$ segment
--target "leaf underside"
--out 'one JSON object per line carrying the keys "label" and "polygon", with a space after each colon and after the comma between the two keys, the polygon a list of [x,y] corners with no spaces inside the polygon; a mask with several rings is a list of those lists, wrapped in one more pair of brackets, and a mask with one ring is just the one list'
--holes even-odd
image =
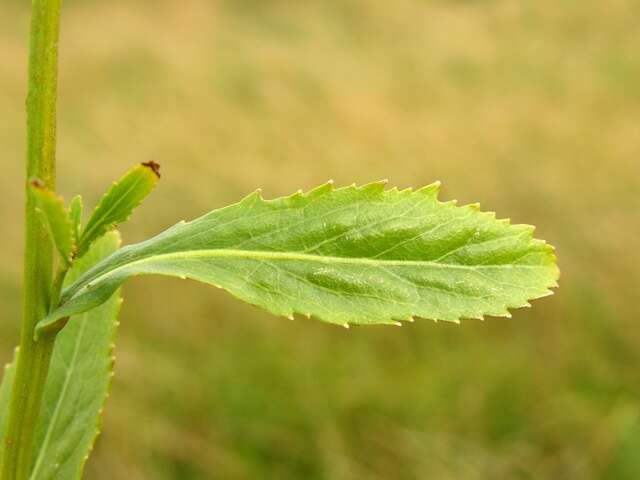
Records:
{"label": "leaf underside", "polygon": [[[68,480],[81,478],[84,465],[99,431],[101,412],[110,387],[113,365],[113,341],[117,325],[117,316],[121,301],[117,292],[98,308],[72,318],[57,338],[45,390],[42,409],[36,432],[36,456],[30,480]],[[69,282],[73,280],[98,260],[115,251],[120,243],[118,232],[112,232],[96,242],[87,254],[75,263],[69,274]],[[0,390],[0,441],[2,436],[13,375],[15,361],[7,369]]]}
{"label": "leaf underside", "polygon": [[496,220],[493,213],[480,212],[478,205],[456,206],[454,202],[440,202],[437,198],[439,183],[416,190],[385,190],[384,182],[334,189],[330,182],[307,193],[299,192],[288,197],[267,201],[257,191],[235,205],[214,211],[191,222],[182,222],[150,240],[123,248],[94,267],[63,292],[63,305],[38,325],[44,329],[62,317],[88,310],[102,303],[130,276],[145,274],[161,274],[194,279],[225,289],[240,299],[280,316],[291,317],[295,312],[337,324],[390,324],[419,317],[457,322],[462,318],[481,318],[485,315],[509,316],[508,308],[528,306],[528,300],[549,295],[559,275],[552,247],[532,237],[533,227],[526,225],[510,225],[508,220]]}

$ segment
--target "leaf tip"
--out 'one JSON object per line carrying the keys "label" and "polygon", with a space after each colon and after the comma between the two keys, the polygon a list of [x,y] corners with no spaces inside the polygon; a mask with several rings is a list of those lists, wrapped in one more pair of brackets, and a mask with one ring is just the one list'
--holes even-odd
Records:
{"label": "leaf tip", "polygon": [[159,180],[161,178],[160,169],[160,164],[152,160],[148,161],[150,162],[145,162],[141,163],[141,165],[150,169],[156,176]]}

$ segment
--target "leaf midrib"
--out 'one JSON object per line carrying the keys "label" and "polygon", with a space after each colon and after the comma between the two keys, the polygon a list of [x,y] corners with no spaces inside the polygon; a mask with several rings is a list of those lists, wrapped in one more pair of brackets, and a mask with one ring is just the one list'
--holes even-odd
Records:
{"label": "leaf midrib", "polygon": [[[145,256],[145,257],[106,271],[95,277],[84,279],[85,286],[97,283],[105,278],[113,275],[120,271],[130,269],[135,266],[167,260],[176,260],[203,257],[234,258],[264,260],[284,260],[303,261],[327,264],[347,264],[371,266],[410,266],[468,270],[507,268],[544,269],[549,265],[531,265],[511,263],[499,264],[466,265],[445,263],[423,260],[400,260],[378,259],[363,257],[344,257],[316,255],[294,252],[278,252],[230,249],[196,249]],[[84,286],[74,288],[70,287],[67,301],[84,288]],[[516,260],[521,259],[536,252],[529,252]]]}

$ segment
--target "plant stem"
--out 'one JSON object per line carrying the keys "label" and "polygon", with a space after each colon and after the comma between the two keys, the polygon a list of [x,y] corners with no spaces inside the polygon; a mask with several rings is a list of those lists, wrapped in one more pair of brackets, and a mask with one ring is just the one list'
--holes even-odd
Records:
{"label": "plant stem", "polygon": [[49,190],[55,190],[56,107],[59,22],[61,0],[32,0],[32,8],[27,105],[27,158],[26,207],[23,312],[20,346],[10,404],[0,478],[4,480],[22,480],[28,478],[32,463],[35,433],[55,338],[54,334],[42,337],[34,342],[34,331],[36,323],[45,316],[49,307],[52,276],[53,251],[44,226],[36,211],[36,204],[29,187],[29,179],[37,176]]}

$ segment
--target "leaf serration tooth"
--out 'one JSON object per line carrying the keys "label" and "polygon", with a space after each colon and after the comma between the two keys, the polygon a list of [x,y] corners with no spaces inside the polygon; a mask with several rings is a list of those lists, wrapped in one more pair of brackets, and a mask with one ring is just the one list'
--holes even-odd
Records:
{"label": "leaf serration tooth", "polygon": [[419,188],[416,192],[421,194],[426,195],[434,199],[437,199],[440,189],[441,185],[441,181],[436,181],[428,185]]}
{"label": "leaf serration tooth", "polygon": [[331,179],[323,184],[310,190],[305,196],[308,200],[309,199],[324,195],[334,191],[334,183]]}
{"label": "leaf serration tooth", "polygon": [[388,179],[383,179],[381,180],[372,182],[362,185],[359,189],[364,192],[369,192],[379,194],[383,193],[385,188],[388,183]]}

